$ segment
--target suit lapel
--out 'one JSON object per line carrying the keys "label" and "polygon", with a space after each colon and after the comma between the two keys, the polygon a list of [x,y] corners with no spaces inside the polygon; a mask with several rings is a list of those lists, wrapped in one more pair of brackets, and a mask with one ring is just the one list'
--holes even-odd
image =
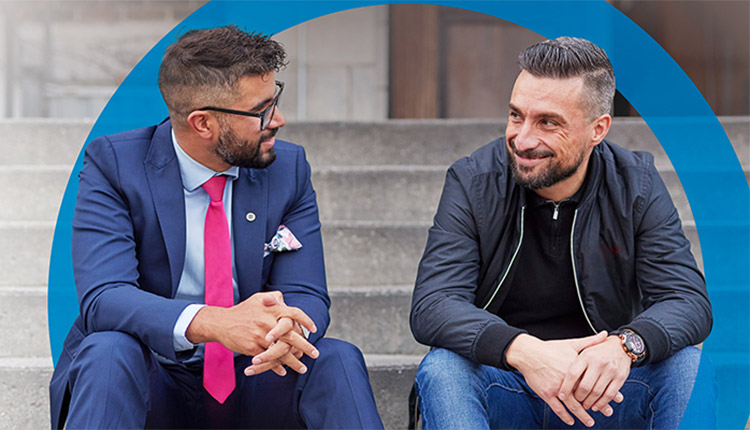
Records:
{"label": "suit lapel", "polygon": [[239,292],[242,300],[261,290],[261,283],[263,256],[263,249],[266,237],[268,190],[267,170],[243,169],[235,182],[233,192],[232,214],[234,250],[234,259],[237,272]]}
{"label": "suit lapel", "polygon": [[171,123],[167,121],[159,125],[152,139],[149,153],[144,162],[145,170],[156,212],[157,217],[162,233],[170,266],[171,282],[171,297],[175,296],[183,268],[185,255],[185,234],[186,228],[183,184],[181,179],[179,167],[172,143],[171,134]]}

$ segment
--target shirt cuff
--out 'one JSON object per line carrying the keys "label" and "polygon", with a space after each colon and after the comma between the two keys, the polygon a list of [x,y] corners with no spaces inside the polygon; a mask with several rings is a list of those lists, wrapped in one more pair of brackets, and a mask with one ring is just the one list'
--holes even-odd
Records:
{"label": "shirt cuff", "polygon": [[189,351],[197,346],[187,339],[186,334],[187,329],[199,310],[207,305],[204,304],[189,304],[183,311],[178,318],[173,331],[173,343],[175,352]]}

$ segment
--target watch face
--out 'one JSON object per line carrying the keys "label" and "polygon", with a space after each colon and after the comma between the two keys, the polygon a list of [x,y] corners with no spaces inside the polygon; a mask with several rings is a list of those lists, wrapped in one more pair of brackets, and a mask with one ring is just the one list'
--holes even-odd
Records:
{"label": "watch face", "polygon": [[639,355],[643,353],[645,349],[643,341],[639,336],[634,334],[629,333],[626,337],[625,345],[633,354]]}

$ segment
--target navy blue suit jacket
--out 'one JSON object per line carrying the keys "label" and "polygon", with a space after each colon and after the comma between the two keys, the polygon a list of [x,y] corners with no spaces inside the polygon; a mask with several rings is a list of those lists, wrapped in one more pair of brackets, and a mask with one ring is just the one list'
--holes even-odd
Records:
{"label": "navy blue suit jacket", "polygon": [[[66,414],[68,369],[82,339],[89,333],[101,331],[118,331],[128,333],[162,356],[179,361],[190,357],[192,352],[174,353],[173,328],[179,316],[189,302],[174,299],[184,264],[186,236],[184,194],[178,163],[171,139],[171,125],[168,120],[159,125],[98,138],[90,143],[86,150],[73,222],[73,267],[81,312],[67,337],[50,385],[52,424],[53,429],[63,422]],[[310,335],[311,343],[322,337],[329,323],[329,301],[325,278],[322,245],[316,198],[310,179],[310,169],[302,147],[277,139],[275,146],[277,160],[265,169],[241,169],[233,190],[232,218],[235,264],[241,301],[260,291],[282,291],[286,304],[300,308],[314,320],[319,332]],[[300,250],[263,256],[264,243],[268,243],[281,223],[286,225],[303,245]],[[254,220],[246,215],[251,212],[256,215]]]}

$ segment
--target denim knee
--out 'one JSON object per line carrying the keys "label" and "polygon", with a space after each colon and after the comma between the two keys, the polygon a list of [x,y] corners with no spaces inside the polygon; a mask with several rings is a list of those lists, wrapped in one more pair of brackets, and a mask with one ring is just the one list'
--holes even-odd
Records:
{"label": "denim knee", "polygon": [[[713,369],[708,360],[702,360],[702,351],[695,347],[689,346],[682,349],[663,361],[631,370],[631,379],[642,381],[648,386],[653,398],[650,406],[654,413],[654,427],[677,427],[688,403],[691,399],[691,393],[700,393],[693,401],[701,404],[698,408],[709,422],[715,410],[716,393],[715,380]],[[702,368],[702,374],[696,379],[699,367]]]}
{"label": "denim knee", "polygon": [[479,368],[478,365],[463,357],[449,350],[440,348],[436,348],[429,352],[423,359],[418,369],[416,377],[417,386],[424,386],[427,384],[449,384],[460,383],[459,380],[467,378],[474,379]]}

